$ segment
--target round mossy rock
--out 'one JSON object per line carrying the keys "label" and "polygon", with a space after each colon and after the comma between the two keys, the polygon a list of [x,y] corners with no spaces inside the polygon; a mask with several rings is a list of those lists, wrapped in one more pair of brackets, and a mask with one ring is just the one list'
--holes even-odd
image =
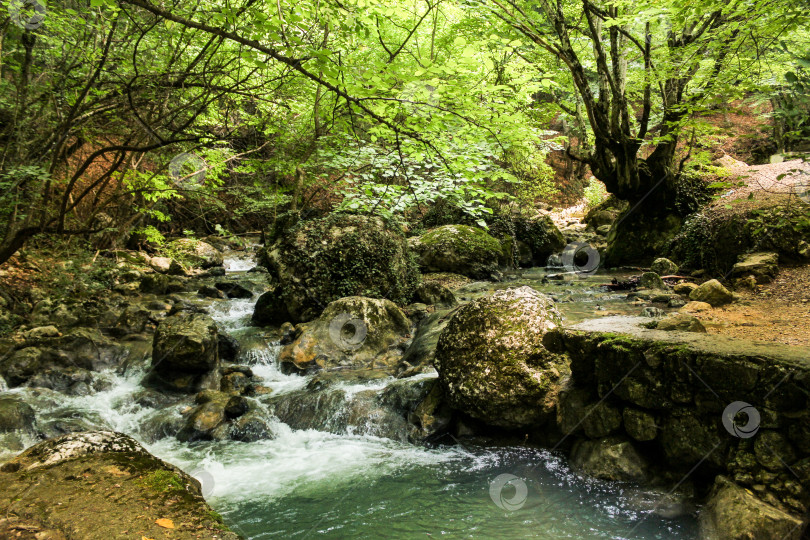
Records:
{"label": "round mossy rock", "polygon": [[490,425],[511,429],[540,425],[554,417],[558,396],[563,380],[570,370],[566,359],[547,350],[542,343],[545,333],[559,325],[562,319],[550,299],[527,286],[498,291],[488,296],[469,303],[458,310],[439,337],[436,353],[435,364],[450,405]]}
{"label": "round mossy rock", "polygon": [[410,246],[416,254],[419,265],[425,272],[452,272],[474,278],[487,278],[498,269],[498,264],[503,255],[501,243],[481,229],[464,225],[447,225],[430,230],[421,236],[410,239]]}
{"label": "round mossy rock", "polygon": [[259,261],[277,280],[278,286],[275,293],[286,308],[291,322],[298,323],[315,319],[329,303],[341,298],[352,296],[387,299],[399,305],[408,305],[421,277],[403,234],[399,229],[377,217],[337,214],[333,214],[324,218],[300,222],[279,235],[274,244],[259,253]]}

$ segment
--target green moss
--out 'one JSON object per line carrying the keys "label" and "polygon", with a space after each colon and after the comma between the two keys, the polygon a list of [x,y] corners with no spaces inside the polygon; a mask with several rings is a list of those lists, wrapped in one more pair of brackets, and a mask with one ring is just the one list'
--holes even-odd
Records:
{"label": "green moss", "polygon": [[163,493],[183,490],[183,484],[181,479],[173,472],[165,470],[156,470],[144,476],[141,480],[141,484],[145,487],[157,493]]}

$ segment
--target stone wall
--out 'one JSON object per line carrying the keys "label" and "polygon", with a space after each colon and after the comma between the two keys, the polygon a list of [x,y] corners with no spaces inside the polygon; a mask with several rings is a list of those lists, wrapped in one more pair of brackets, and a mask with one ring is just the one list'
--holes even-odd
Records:
{"label": "stone wall", "polygon": [[[715,336],[644,330],[630,324],[621,325],[617,317],[614,325],[609,321],[549,332],[543,344],[554,352],[567,354],[571,360],[572,378],[558,405],[558,426],[566,437],[577,441],[574,452],[584,444],[623,444],[673,482],[684,480],[707,491],[719,474],[754,492],[759,499],[794,515],[804,514],[810,502],[810,354],[799,348],[738,342]],[[613,326],[622,333],[595,331]]]}

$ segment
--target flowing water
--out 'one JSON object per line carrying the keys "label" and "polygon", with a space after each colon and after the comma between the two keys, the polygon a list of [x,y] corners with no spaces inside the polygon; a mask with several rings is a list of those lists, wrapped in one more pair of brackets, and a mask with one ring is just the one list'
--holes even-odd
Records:
{"label": "flowing water", "polygon": [[[205,497],[232,529],[248,538],[522,538],[689,539],[697,537],[695,519],[690,514],[669,520],[649,512],[654,495],[629,486],[583,478],[571,471],[563,457],[545,451],[518,447],[481,447],[468,444],[434,447],[419,446],[374,436],[373,419],[367,429],[347,429],[333,433],[309,429],[296,430],[276,419],[273,424],[274,439],[248,443],[234,441],[181,443],[172,437],[157,438],[145,428],[157,414],[180,416],[182,402],[161,411],[137,403],[144,366],[131,368],[125,373],[105,373],[110,389],[87,396],[73,397],[39,389],[17,388],[9,392],[25,395],[36,411],[40,425],[51,420],[80,421],[132,435],[154,454],[183,468],[201,481]],[[277,362],[279,347],[267,331],[248,326],[256,298],[245,300],[215,301],[209,310],[220,326],[243,343],[242,362],[248,363],[274,396],[303,391],[311,377],[281,374]],[[593,285],[610,281],[606,275],[542,283],[542,273],[529,273],[504,285],[476,284],[459,293],[474,298],[496,287],[530,284],[555,297],[569,321],[581,320],[606,310],[635,311],[621,295],[594,292]],[[346,401],[363,392],[381,392],[395,380],[383,379],[364,383],[341,383]],[[229,274],[255,280],[262,277],[244,273],[253,263],[228,259]],[[22,439],[16,446],[28,446],[36,441]]]}

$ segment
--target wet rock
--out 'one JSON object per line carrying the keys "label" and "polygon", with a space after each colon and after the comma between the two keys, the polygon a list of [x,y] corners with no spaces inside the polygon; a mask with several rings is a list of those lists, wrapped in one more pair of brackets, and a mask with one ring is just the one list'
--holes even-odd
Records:
{"label": "wet rock", "polygon": [[11,387],[22,386],[41,386],[65,392],[72,384],[80,381],[87,383],[92,382],[92,376],[89,372],[120,365],[129,353],[123,346],[104,336],[97,329],[75,328],[58,337],[40,339],[27,342],[36,345],[23,347],[0,359],[0,374]]}
{"label": "wet rock", "polygon": [[674,313],[658,321],[657,330],[672,331],[678,331],[691,332],[706,333],[707,331],[705,327],[699,319],[687,313]]}
{"label": "wet rock", "polygon": [[600,236],[607,237],[611,230],[612,226],[608,224],[604,225],[602,225],[598,227],[597,227],[596,231]]}
{"label": "wet rock", "polygon": [[275,437],[271,422],[265,415],[257,411],[252,411],[236,419],[231,426],[229,435],[232,440],[247,442],[255,442],[261,440],[271,439]]}
{"label": "wet rock", "polygon": [[778,272],[778,254],[771,252],[759,252],[741,256],[740,261],[733,266],[731,273],[732,279],[740,279],[748,277],[753,277],[756,283],[761,284],[769,283],[774,279]]}
{"label": "wet rock", "polygon": [[707,303],[714,307],[725,305],[735,301],[733,296],[717,279],[713,279],[704,283],[690,293],[689,298],[694,301]]}
{"label": "wet rock", "polygon": [[341,298],[355,295],[373,298],[385,298],[399,305],[408,305],[419,280],[419,273],[402,232],[380,218],[356,215],[332,214],[325,218],[301,222],[275,235],[275,243],[259,253],[259,261],[280,284],[276,291],[291,317],[286,319],[293,323],[306,322],[315,319],[329,303]]}
{"label": "wet rock", "polygon": [[226,422],[226,408],[231,397],[227,394],[218,393],[209,396],[208,400],[196,407],[188,413],[184,426],[177,434],[178,440],[185,442],[201,440],[221,440],[228,434],[223,430],[217,430]]}
{"label": "wet rock", "polygon": [[422,441],[446,432],[450,425],[453,417],[452,410],[446,401],[442,385],[436,381],[431,381],[427,395],[419,403],[407,416],[409,422],[411,426],[409,432],[409,439],[414,442]]}
{"label": "wet rock", "polygon": [[665,316],[666,312],[662,309],[657,307],[644,307],[641,312],[640,315],[644,317],[655,318],[659,318]]}
{"label": "wet rock", "polygon": [[285,345],[289,344],[293,342],[295,338],[296,332],[295,326],[292,323],[286,322],[281,325],[280,332],[281,335],[280,342],[281,345]]}
{"label": "wet rock", "polygon": [[172,241],[168,243],[167,247],[177,253],[184,263],[197,268],[207,269],[213,267],[222,266],[224,261],[221,252],[206,242],[187,238],[180,238]]}
{"label": "wet rock", "polygon": [[241,395],[247,393],[251,385],[251,381],[249,377],[242,373],[238,372],[234,372],[223,376],[221,382],[221,391],[230,394]]}
{"label": "wet rock", "polygon": [[33,408],[21,399],[16,397],[0,397],[0,433],[4,433],[21,430],[30,432],[34,430],[35,414]]}
{"label": "wet rock", "polygon": [[253,292],[249,289],[238,283],[232,282],[217,282],[215,287],[226,294],[228,298],[248,299],[253,297]]}
{"label": "wet rock", "polygon": [[631,442],[619,437],[610,437],[606,439],[577,441],[572,451],[571,458],[572,466],[581,472],[600,479],[627,482],[646,482],[649,478],[649,465],[637,451]]}
{"label": "wet rock", "polygon": [[562,379],[570,371],[564,357],[551,353],[543,346],[542,339],[546,332],[560,324],[561,319],[550,299],[528,287],[502,290],[462,306],[453,316],[440,336],[436,351],[435,363],[449,403],[455,408],[491,425],[507,428],[518,428],[542,424],[553,416]]}
{"label": "wet rock", "polygon": [[229,334],[218,332],[217,338],[219,358],[221,362],[235,362],[238,358],[241,347],[238,340]]}
{"label": "wet rock", "polygon": [[293,342],[282,349],[279,358],[282,369],[288,372],[298,372],[339,367],[367,368],[394,367],[402,356],[402,352],[411,336],[411,323],[402,311],[391,301],[360,297],[350,297],[331,302],[318,319],[310,323],[299,325],[300,333]]}
{"label": "wet rock", "polygon": [[198,294],[202,296],[207,298],[220,299],[226,299],[227,297],[225,293],[215,287],[207,285],[204,285],[197,290]]}
{"label": "wet rock", "polygon": [[654,272],[647,272],[642,274],[639,282],[640,286],[650,289],[654,289],[658,290],[665,289],[666,286],[660,276],[660,275]]}
{"label": "wet rock", "polygon": [[680,295],[689,296],[693,290],[697,289],[698,285],[694,283],[688,282],[683,282],[677,284],[673,286],[673,291]]}
{"label": "wet rock", "polygon": [[227,403],[224,410],[225,414],[228,419],[233,419],[242,416],[248,412],[250,408],[249,404],[246,398],[239,396],[232,396]]}
{"label": "wet rock", "polygon": [[627,406],[623,412],[623,421],[625,431],[635,440],[644,442],[654,440],[657,435],[658,430],[655,417],[650,413]]}
{"label": "wet rock", "polygon": [[149,266],[157,272],[163,274],[168,274],[172,267],[174,261],[169,257],[151,257],[149,260]]}
{"label": "wet rock", "polygon": [[257,325],[281,325],[291,320],[291,316],[287,309],[284,298],[279,287],[275,287],[261,295],[257,300],[252,317],[252,322]]}
{"label": "wet rock", "polygon": [[217,329],[215,322],[207,315],[181,313],[164,319],[158,326],[153,339],[152,371],[149,382],[172,390],[184,392],[195,392],[205,388],[215,388],[219,381],[219,365]]}
{"label": "wet rock", "polygon": [[0,523],[0,538],[17,538],[23,530],[26,538],[58,539],[69,538],[97,539],[122,537],[122,531],[128,531],[128,537],[156,538],[167,533],[154,522],[158,518],[170,519],[176,526],[170,535],[177,540],[189,540],[202,536],[233,540],[239,538],[215,520],[213,512],[203,499],[199,482],[179,469],[152,456],[136,440],[119,433],[101,431],[71,434],[37,444],[0,468],[0,483],[4,488],[0,494],[0,514],[13,518]]}
{"label": "wet rock", "polygon": [[679,266],[670,260],[665,258],[658,258],[651,264],[650,270],[660,276],[669,276],[677,274],[679,270]]}
{"label": "wet rock", "polygon": [[170,279],[168,276],[162,274],[155,273],[151,274],[146,274],[141,281],[139,287],[141,292],[149,294],[163,295],[167,293],[167,289]]}
{"label": "wet rock", "polygon": [[398,376],[412,375],[423,371],[432,369],[435,357],[436,347],[440,336],[455,310],[444,310],[432,313],[420,322],[413,340],[404,353],[398,371]]}
{"label": "wet rock", "polygon": [[123,336],[129,334],[145,332],[148,329],[153,329],[155,325],[155,321],[152,312],[139,305],[133,305],[127,307],[119,317],[112,331],[116,336]]}
{"label": "wet rock", "polygon": [[700,536],[702,540],[799,540],[801,533],[801,521],[796,518],[760,500],[751,492],[735,484],[723,476],[718,476],[707,504],[700,512]]}
{"label": "wet rock", "polygon": [[447,225],[430,230],[419,237],[409,239],[410,248],[416,253],[420,268],[426,272],[452,272],[474,278],[487,279],[497,270],[502,253],[500,242],[483,230],[463,225]]}
{"label": "wet rock", "polygon": [[457,299],[451,290],[445,286],[435,282],[425,282],[416,288],[414,296],[417,301],[429,305],[434,305],[438,307],[449,308],[455,307],[458,303]]}

